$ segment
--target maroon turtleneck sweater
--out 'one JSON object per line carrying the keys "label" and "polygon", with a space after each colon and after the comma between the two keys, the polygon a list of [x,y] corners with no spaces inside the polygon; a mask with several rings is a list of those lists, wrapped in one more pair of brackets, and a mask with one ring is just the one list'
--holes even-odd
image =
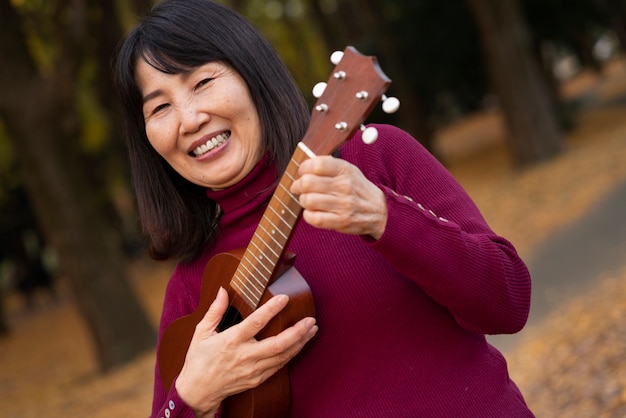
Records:
{"label": "maroon turtleneck sweater", "polygon": [[[292,389],[292,416],[296,418],[325,417],[532,417],[518,389],[509,378],[505,358],[487,342],[483,334],[512,333],[521,330],[527,318],[530,302],[530,277],[527,269],[511,244],[491,231],[476,207],[457,182],[416,140],[397,128],[378,125],[379,139],[372,145],[364,145],[358,135],[341,148],[341,157],[359,167],[367,177],[385,192],[389,217],[385,232],[378,241],[314,228],[302,221],[295,229],[288,250],[297,253],[296,267],[311,286],[317,309],[318,334],[290,364],[290,378]],[[223,208],[219,239],[202,257],[190,263],[178,265],[168,285],[161,322],[160,335],[170,322],[193,311],[198,303],[201,278],[205,264],[216,253],[246,246],[253,234],[271,194],[276,177],[274,168],[264,159],[245,179],[227,190],[206,192]],[[164,391],[157,366],[152,417],[193,416],[172,388],[169,394]]]}

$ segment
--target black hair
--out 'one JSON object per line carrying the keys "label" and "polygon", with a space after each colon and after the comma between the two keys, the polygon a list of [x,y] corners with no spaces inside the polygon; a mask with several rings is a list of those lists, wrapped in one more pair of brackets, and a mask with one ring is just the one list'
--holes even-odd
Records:
{"label": "black hair", "polygon": [[164,0],[156,5],[127,36],[119,47],[114,66],[116,84],[122,101],[125,131],[131,171],[142,229],[148,241],[148,253],[157,260],[175,257],[189,260],[200,255],[214,237],[220,213],[219,206],[206,197],[204,188],[193,184],[179,176],[152,147],[146,137],[141,94],[135,78],[135,67],[139,59],[143,59],[159,71],[171,74],[183,73],[209,62],[220,61],[232,67],[246,82],[259,117],[261,129],[262,150],[274,163],[278,171],[284,170],[298,141],[302,139],[308,123],[309,115],[304,97],[276,52],[262,35],[244,18],[231,9],[209,0]]}

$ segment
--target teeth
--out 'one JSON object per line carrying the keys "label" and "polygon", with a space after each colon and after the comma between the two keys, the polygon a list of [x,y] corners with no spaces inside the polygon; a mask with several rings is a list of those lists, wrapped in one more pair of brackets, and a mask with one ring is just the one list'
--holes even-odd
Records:
{"label": "teeth", "polygon": [[193,154],[196,156],[200,156],[206,153],[227,140],[230,136],[230,132],[225,132],[210,139],[204,144],[200,146],[193,150]]}

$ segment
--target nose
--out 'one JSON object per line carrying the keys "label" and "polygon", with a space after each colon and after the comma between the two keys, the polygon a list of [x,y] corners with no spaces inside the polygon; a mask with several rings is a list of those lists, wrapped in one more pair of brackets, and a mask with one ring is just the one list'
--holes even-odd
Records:
{"label": "nose", "polygon": [[180,121],[180,134],[195,133],[206,123],[210,120],[210,116],[208,112],[202,110],[202,108],[195,103],[188,103],[180,109],[179,113]]}

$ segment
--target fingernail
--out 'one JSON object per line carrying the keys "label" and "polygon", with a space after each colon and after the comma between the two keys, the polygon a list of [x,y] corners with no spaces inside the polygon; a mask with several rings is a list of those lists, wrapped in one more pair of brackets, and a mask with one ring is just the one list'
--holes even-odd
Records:
{"label": "fingernail", "polygon": [[286,305],[289,299],[288,295],[282,294],[276,296],[277,302],[277,303]]}

